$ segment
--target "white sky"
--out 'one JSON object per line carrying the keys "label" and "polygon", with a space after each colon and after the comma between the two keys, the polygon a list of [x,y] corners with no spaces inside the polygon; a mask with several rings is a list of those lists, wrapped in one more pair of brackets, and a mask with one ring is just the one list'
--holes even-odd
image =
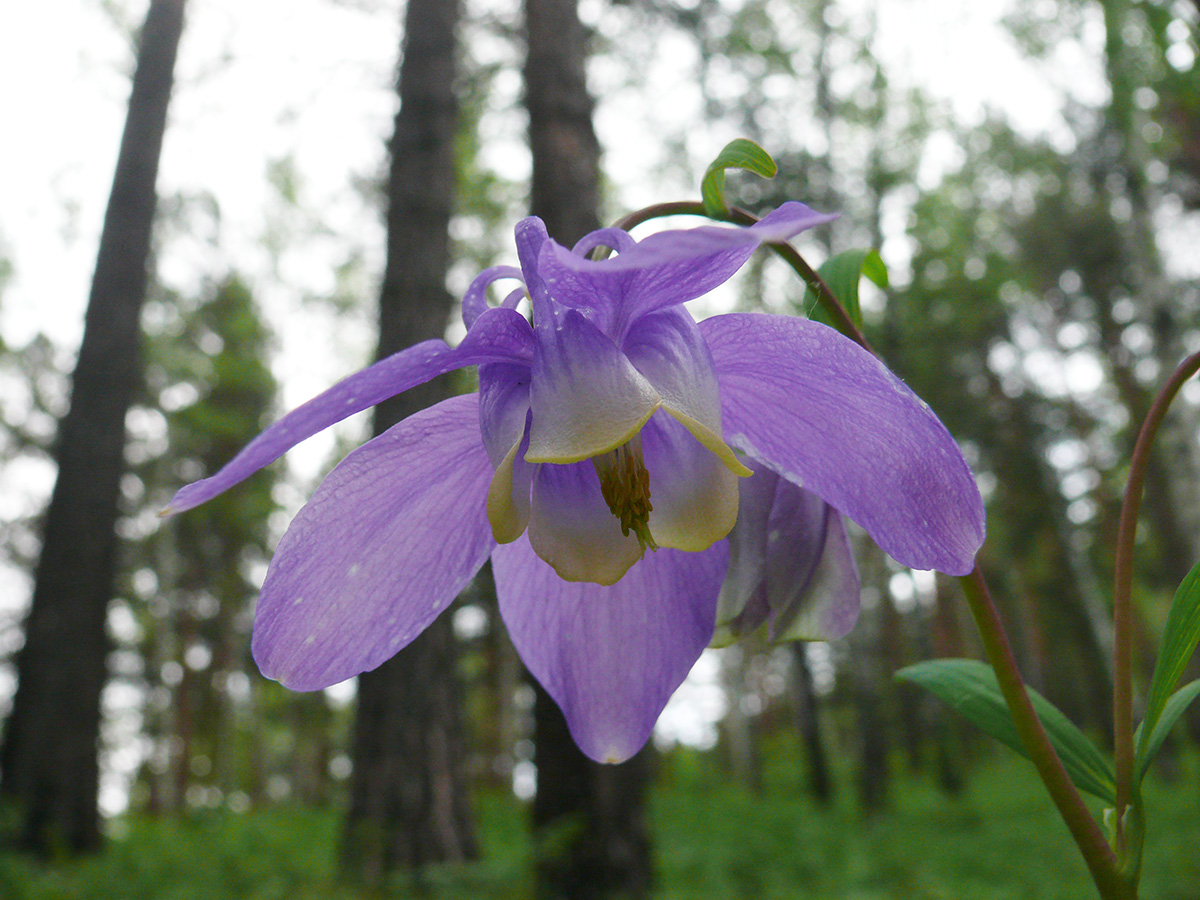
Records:
{"label": "white sky", "polygon": [[[165,278],[183,278],[198,263],[217,276],[234,267],[251,278],[279,340],[278,366],[286,406],[298,403],[363,362],[371,347],[360,324],[340,329],[302,310],[300,296],[330,290],[342,236],[365,246],[368,260],[380,265],[382,230],[351,188],[353,178],[379,172],[395,106],[392,82],[400,31],[400,1],[364,3],[365,10],[324,0],[190,0],[159,181],[160,195],[212,193],[221,208],[221,241],[213,259],[168,258]],[[78,342],[99,232],[125,114],[132,52],[93,0],[9,0],[0,10],[0,118],[0,246],[15,265],[15,278],[0,300],[0,334],[17,346],[40,330],[73,351]],[[985,107],[1003,108],[1025,132],[1057,130],[1063,88],[1088,102],[1103,100],[1093,32],[1062,44],[1049,71],[1025,61],[996,23],[1017,0],[847,0],[848,10],[877,9],[881,51],[896,78],[909,78],[950,104],[962,121],[980,121]],[[665,132],[702,108],[691,83],[693,58],[684,41],[664,41],[646,65],[657,81],[653,98],[621,92],[599,96],[598,119],[608,176],[618,197],[637,206],[663,198],[648,172],[665,151],[654,143],[655,123]],[[259,241],[273,212],[264,176],[269,162],[290,155],[296,160],[307,207],[322,210],[321,222],[336,239],[306,244],[275,278]],[[687,697],[705,695],[716,667],[705,661],[706,676],[681,693],[663,718],[663,733],[686,737],[697,713]],[[735,134],[701,132],[691,143],[698,167]],[[517,21],[517,0],[476,0],[510,21]],[[584,19],[621,14],[602,0],[582,0]],[[128,0],[129,21],[141,22],[146,3]],[[614,75],[598,60],[594,76],[602,89]],[[931,162],[935,167],[953,164],[953,147]],[[515,70],[504,76],[514,98],[519,81]],[[519,151],[509,161],[518,177],[524,161]],[[311,456],[323,460],[331,445],[327,440]],[[507,138],[519,147],[521,133]]]}

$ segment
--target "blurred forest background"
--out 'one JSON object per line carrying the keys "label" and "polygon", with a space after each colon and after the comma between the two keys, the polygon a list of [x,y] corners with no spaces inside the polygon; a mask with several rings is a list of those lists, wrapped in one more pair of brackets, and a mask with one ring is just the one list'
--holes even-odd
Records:
{"label": "blurred forest background", "polygon": [[[203,508],[162,523],[156,515],[179,485],[212,472],[273,417],[370,359],[431,336],[460,337],[454,300],[482,266],[513,262],[512,224],[533,210],[564,243],[647,202],[696,198],[703,167],[731,137],[748,136],[780,162],[773,182],[731,177],[730,195],[758,213],[790,198],[843,215],[800,245],[811,262],[850,248],[879,248],[891,276],[886,290],[863,285],[864,326],[883,358],[933,407],[964,447],[988,503],[989,539],[982,558],[1028,681],[1107,747],[1111,739],[1111,554],[1129,452],[1153,394],[1185,354],[1200,350],[1200,4],[1192,0],[1057,0],[979,4],[991,18],[934,0],[317,0],[278,8],[265,33],[296,42],[278,70],[237,37],[253,6],[209,0],[59,2],[87,33],[80,63],[111,98],[112,121],[49,149],[39,135],[37,95],[7,118],[6,169],[35,153],[116,163],[106,220],[84,223],[70,180],[20,195],[21,171],[7,170],[0,198],[0,724],[0,894],[6,897],[358,897],[362,891],[454,897],[1090,897],[1086,873],[1030,773],[892,673],[915,660],[982,655],[955,580],[903,569],[858,539],[864,610],[856,631],[837,644],[771,646],[760,640],[706,653],[665,714],[653,746],[622,767],[596,767],[576,752],[552,703],[528,680],[499,622],[488,569],[429,633],[373,674],[317,694],[292,694],[258,675],[247,650],[254,600],[274,543],[323,473],[362,438],[471,381],[447,379],[351,421]],[[1153,459],[1138,542],[1136,664],[1144,687],[1172,593],[1200,551],[1200,384],[1186,386]],[[1185,717],[1154,777],[1146,895],[1196,897],[1200,715]],[[802,286],[764,255],[726,293],[693,306],[807,314]],[[57,246],[27,250],[24,195],[59,225]],[[53,297],[60,271],[96,263],[84,332],[82,297]],[[209,127],[224,94],[254,98],[242,131]],[[240,165],[243,181],[223,193],[179,173]],[[314,43],[363,39],[363,58],[308,53]],[[321,105],[341,111],[315,129],[305,111]],[[170,178],[155,189],[160,143]]]}

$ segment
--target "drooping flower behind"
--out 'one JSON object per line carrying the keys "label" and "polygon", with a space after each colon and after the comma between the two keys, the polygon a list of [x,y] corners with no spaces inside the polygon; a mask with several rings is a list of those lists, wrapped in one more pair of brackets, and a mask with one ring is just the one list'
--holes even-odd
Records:
{"label": "drooping flower behind", "polygon": [[[871,355],[824,325],[784,316],[736,313],[696,323],[682,305],[726,281],[762,242],[781,241],[831,218],[790,202],[750,228],[707,227],[658,233],[639,242],[616,228],[597,231],[569,250],[548,239],[541,221],[527,218],[516,229],[520,268],[496,267],[480,274],[462,300],[467,335],[457,347],[427,340],[349,377],[270,427],[214,476],[181,489],[167,510],[178,513],[214,497],[324,427],[449,370],[477,364],[481,389],[423,410],[348,455],[322,483],[283,537],[268,571],[256,612],[252,650],[263,673],[299,690],[318,689],[378,666],[426,628],[491,556],[502,615],[523,661],[558,702],[581,749],[596,760],[621,761],[641,748],[667,700],[715,633],[719,596],[722,632],[733,637],[768,620],[773,636],[831,639],[847,632],[857,614],[858,582],[840,516],[849,516],[902,564],[965,575],[983,538],[983,509],[972,475],[949,434],[928,408]],[[521,283],[498,308],[486,303],[488,286],[508,278]],[[600,262],[584,256],[599,245],[617,253]],[[514,308],[525,295],[532,301],[532,323]]]}

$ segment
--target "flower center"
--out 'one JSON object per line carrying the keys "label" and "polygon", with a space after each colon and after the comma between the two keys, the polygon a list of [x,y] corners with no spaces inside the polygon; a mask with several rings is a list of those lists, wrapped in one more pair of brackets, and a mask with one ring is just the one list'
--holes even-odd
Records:
{"label": "flower center", "polygon": [[619,519],[623,535],[628,536],[632,530],[643,549],[657,550],[657,546],[650,532],[648,523],[649,515],[653,508],[650,499],[649,475],[644,463],[640,435],[611,451],[591,459],[599,477],[602,494],[612,514]]}

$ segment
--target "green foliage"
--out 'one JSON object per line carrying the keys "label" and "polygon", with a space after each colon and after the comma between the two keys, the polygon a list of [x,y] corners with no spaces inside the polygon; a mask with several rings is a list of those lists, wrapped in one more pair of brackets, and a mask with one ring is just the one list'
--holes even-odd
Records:
{"label": "green foliage", "polygon": [[1135,739],[1138,745],[1136,777],[1140,780],[1144,777],[1147,768],[1161,748],[1172,728],[1188,707],[1200,694],[1200,679],[1196,679],[1172,694],[1164,706],[1160,717],[1142,746],[1144,723],[1139,727]]}
{"label": "green foliage", "polygon": [[[880,288],[887,288],[889,283],[887,267],[876,250],[855,249],[842,252],[826,260],[817,271],[819,275],[844,308],[855,325],[861,328],[863,324],[859,295],[860,279],[865,276]],[[809,311],[809,318],[836,328],[834,320],[818,302],[815,292],[809,287],[804,298],[804,308]]]}
{"label": "green foliage", "polygon": [[1200,637],[1200,564],[1196,564],[1181,583],[1169,611],[1160,652],[1153,675],[1146,705],[1146,714],[1137,736],[1136,766],[1140,776],[1161,745],[1170,729],[1200,689],[1200,683],[1193,682],[1173,695],[1173,690],[1194,652]]}
{"label": "green foliage", "polygon": [[[649,812],[657,850],[656,900],[794,900],[805,897],[839,900],[1092,900],[1095,895],[1084,867],[1031,772],[1013,763],[991,764],[977,773],[962,796],[949,800],[921,778],[898,779],[889,812],[865,821],[848,796],[827,811],[800,794],[795,742],[775,748],[763,793],[752,793],[727,784],[713,756],[680,750],[664,756]],[[123,823],[103,854],[44,867],[22,858],[0,856],[0,895],[9,900],[369,900],[434,896],[440,900],[533,897],[525,809],[509,796],[483,795],[477,804],[484,846],[484,861],[464,866],[431,867],[420,879],[400,874],[380,893],[339,885],[333,863],[342,819],[337,811],[284,808],[241,815],[214,812]],[[1168,900],[1189,900],[1200,877],[1200,861],[1194,852],[1196,792],[1179,786],[1196,783],[1196,759],[1184,757],[1178,783],[1167,786],[1152,778],[1146,787],[1161,824],[1148,839],[1145,895]]]}
{"label": "green foliage", "polygon": [[706,214],[713,218],[725,218],[729,212],[729,206],[725,197],[725,171],[730,168],[747,170],[768,179],[774,177],[777,171],[776,163],[765,150],[750,140],[741,138],[730,141],[708,167],[701,183],[702,200]]}
{"label": "green foliage", "polygon": [[[944,659],[920,663],[898,671],[897,677],[919,685],[929,690],[986,733],[1027,757],[992,669],[982,662],[962,659]],[[1038,693],[1027,687],[1027,692],[1053,746],[1060,756],[1069,776],[1080,789],[1111,803],[1115,802],[1115,778],[1112,764],[1070,720]]]}

